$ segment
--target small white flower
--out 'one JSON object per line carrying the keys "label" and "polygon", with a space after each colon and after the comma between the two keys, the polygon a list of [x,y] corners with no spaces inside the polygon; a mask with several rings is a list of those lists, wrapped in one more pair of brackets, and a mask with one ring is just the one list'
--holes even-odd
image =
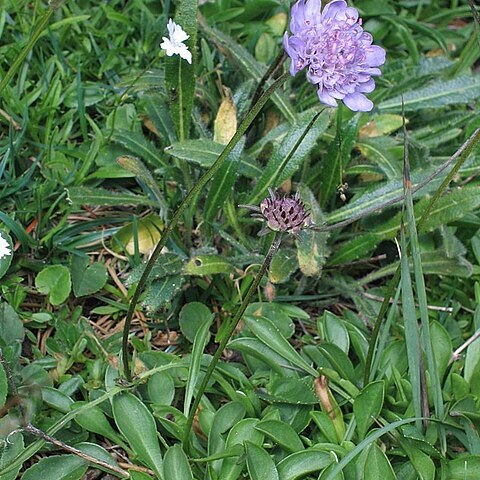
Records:
{"label": "small white flower", "polygon": [[6,239],[0,234],[0,259],[4,258],[2,257],[10,256],[11,254],[10,246]]}
{"label": "small white flower", "polygon": [[163,37],[163,41],[160,46],[165,51],[168,56],[177,55],[184,59],[190,64],[192,63],[192,55],[187,46],[183,42],[189,38],[185,31],[178,25],[170,19],[169,20],[167,27],[169,34],[169,38]]}

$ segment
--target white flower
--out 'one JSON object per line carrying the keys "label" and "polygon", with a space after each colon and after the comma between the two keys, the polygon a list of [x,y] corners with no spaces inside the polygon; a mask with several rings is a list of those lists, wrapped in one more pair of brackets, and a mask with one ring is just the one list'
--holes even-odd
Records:
{"label": "white flower", "polygon": [[10,246],[6,239],[0,234],[0,259],[4,258],[2,257],[10,256],[11,254]]}
{"label": "white flower", "polygon": [[184,59],[190,64],[192,63],[192,55],[187,46],[183,42],[189,38],[185,31],[178,25],[170,19],[169,20],[167,27],[169,34],[169,38],[163,37],[163,41],[160,46],[165,51],[168,56],[177,55]]}

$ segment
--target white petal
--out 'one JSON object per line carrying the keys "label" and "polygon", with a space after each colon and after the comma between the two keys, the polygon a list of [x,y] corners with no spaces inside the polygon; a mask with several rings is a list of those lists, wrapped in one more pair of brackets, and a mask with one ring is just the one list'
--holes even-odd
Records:
{"label": "white petal", "polygon": [[192,63],[192,55],[191,53],[186,46],[182,44],[183,48],[179,48],[178,51],[179,56],[184,59],[190,64]]}
{"label": "white petal", "polygon": [[177,25],[175,25],[175,29],[174,30],[173,35],[171,35],[172,41],[176,43],[181,43],[188,39],[190,37],[186,33],[182,28],[181,26]]}
{"label": "white petal", "polygon": [[170,39],[173,37],[176,25],[170,17],[168,24],[167,25],[167,29],[169,33]]}

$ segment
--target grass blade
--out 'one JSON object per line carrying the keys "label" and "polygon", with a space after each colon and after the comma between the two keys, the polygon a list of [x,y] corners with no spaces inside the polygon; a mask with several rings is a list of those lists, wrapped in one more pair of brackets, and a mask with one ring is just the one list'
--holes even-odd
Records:
{"label": "grass blade", "polygon": [[[418,418],[422,417],[421,388],[420,367],[421,363],[420,341],[417,322],[408,258],[408,254],[405,236],[405,232],[402,225],[401,236],[401,279],[402,293],[403,315],[405,330],[405,339],[407,351],[410,381],[412,389],[412,396],[415,415]],[[416,424],[418,428],[422,427],[419,419]]]}

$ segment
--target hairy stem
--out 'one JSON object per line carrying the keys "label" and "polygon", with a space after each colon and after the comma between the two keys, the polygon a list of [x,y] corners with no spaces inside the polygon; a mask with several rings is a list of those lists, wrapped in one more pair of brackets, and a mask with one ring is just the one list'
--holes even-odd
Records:
{"label": "hairy stem", "polygon": [[128,310],[123,331],[122,352],[123,374],[129,380],[131,380],[131,373],[129,368],[128,339],[131,323],[136,306],[147,281],[149,275],[161,251],[165,245],[167,240],[181,218],[185,210],[192,202],[196,195],[200,192],[219,169],[229,154],[244,134],[270,97],[286,80],[289,75],[287,71],[273,83],[265,92],[240,124],[235,134],[219,156],[213,165],[202,175],[198,181],[188,193],[174,214],[170,222],[166,227],[161,238],[155,248],[137,285],[131,301]]}
{"label": "hairy stem", "polygon": [[276,234],[263,263],[260,268],[256,276],[254,281],[250,286],[240,306],[234,316],[230,321],[223,334],[223,337],[208,367],[202,382],[199,387],[193,403],[190,410],[185,427],[183,441],[184,450],[188,448],[190,435],[193,421],[195,414],[208,383],[217,365],[222,353],[230,339],[251,300],[252,296],[255,294],[264,275],[268,269],[272,259],[280,245],[282,234]]}

